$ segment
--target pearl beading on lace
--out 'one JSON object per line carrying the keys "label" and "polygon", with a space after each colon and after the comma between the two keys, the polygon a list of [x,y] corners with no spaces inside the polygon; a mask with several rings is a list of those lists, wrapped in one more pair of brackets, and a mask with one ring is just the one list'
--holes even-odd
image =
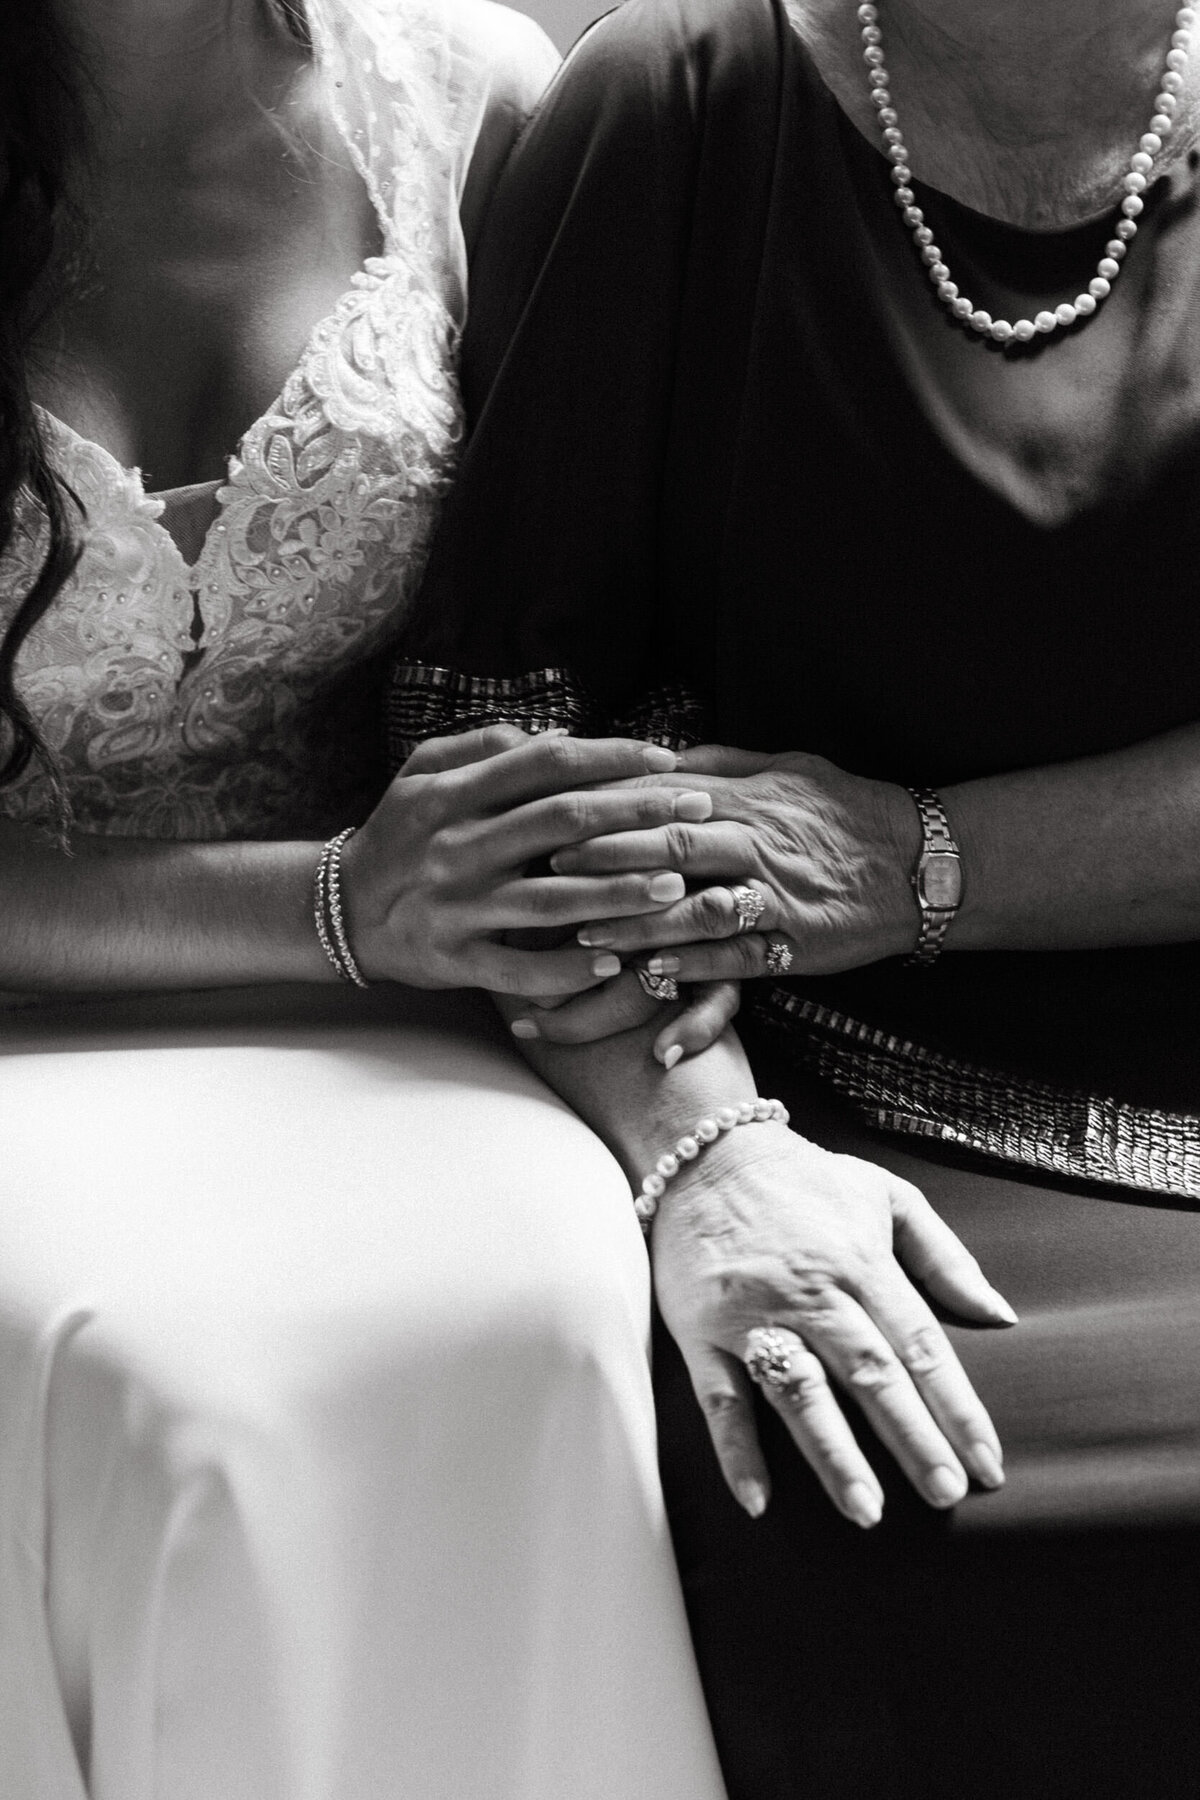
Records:
{"label": "pearl beading on lace", "polygon": [[755,1098],[722,1108],[712,1115],[701,1118],[691,1130],[679,1138],[673,1147],[658,1158],[654,1168],[642,1181],[640,1192],[635,1196],[634,1207],[644,1233],[648,1234],[668,1182],[678,1174],[683,1164],[696,1159],[707,1145],[738,1126],[758,1122],[778,1122],[788,1124],[790,1116],[786,1107],[777,1099]]}
{"label": "pearl beading on lace", "polygon": [[939,298],[953,318],[999,343],[1031,341],[1038,334],[1048,335],[1094,313],[1111,292],[1129,246],[1137,233],[1143,198],[1156,158],[1173,129],[1197,16],[1195,8],[1183,5],[1175,14],[1175,28],[1148,130],[1141,138],[1122,183],[1124,190],[1119,219],[1086,291],[1054,308],[1014,322],[995,318],[961,294],[912,190],[909,154],[890,91],[877,5],[868,3],[857,6],[871,91],[895,190],[894,198]]}

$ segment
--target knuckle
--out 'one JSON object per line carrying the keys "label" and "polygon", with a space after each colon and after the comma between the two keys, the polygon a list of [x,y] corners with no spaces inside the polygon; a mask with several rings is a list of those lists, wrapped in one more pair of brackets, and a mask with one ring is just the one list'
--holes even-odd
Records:
{"label": "knuckle", "polygon": [[725,937],[731,934],[732,927],[727,890],[709,887],[701,890],[693,899],[695,925],[699,935],[706,937]]}
{"label": "knuckle", "polygon": [[575,776],[585,758],[577,741],[569,737],[558,736],[554,737],[545,736],[538,739],[537,750],[550,778],[557,778],[565,781]]}
{"label": "knuckle", "polygon": [[818,1358],[810,1352],[796,1353],[792,1358],[791,1374],[787,1386],[780,1390],[779,1399],[784,1406],[793,1411],[808,1411],[822,1403],[828,1391],[828,1385],[823,1368]]}
{"label": "knuckle", "polygon": [[877,1395],[895,1385],[903,1373],[901,1362],[890,1350],[878,1346],[866,1345],[853,1348],[848,1355],[846,1379],[856,1391]]}
{"label": "knuckle", "polygon": [[737,966],[738,978],[753,978],[762,974],[765,966],[765,940],[756,934],[732,938],[731,946]]}
{"label": "knuckle", "polygon": [[742,1397],[731,1387],[707,1387],[698,1396],[702,1412],[712,1425],[725,1426],[732,1424],[740,1415],[743,1405]]}
{"label": "knuckle", "polygon": [[918,1378],[935,1375],[945,1367],[951,1355],[949,1343],[941,1329],[935,1323],[919,1328],[907,1339],[900,1352],[900,1359],[909,1373]]}
{"label": "knuckle", "polygon": [[677,869],[682,867],[692,860],[696,847],[695,833],[688,825],[675,822],[667,827],[665,833],[665,846],[669,866]]}
{"label": "knuckle", "polygon": [[588,837],[593,825],[593,809],[587,797],[577,791],[561,795],[556,801],[552,810],[553,824],[562,834],[564,842]]}

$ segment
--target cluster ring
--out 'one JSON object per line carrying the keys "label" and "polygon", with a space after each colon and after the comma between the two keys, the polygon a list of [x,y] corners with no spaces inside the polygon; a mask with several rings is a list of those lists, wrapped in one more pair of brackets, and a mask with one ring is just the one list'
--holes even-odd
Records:
{"label": "cluster ring", "polygon": [[764,912],[766,904],[764,896],[757,888],[744,884],[737,884],[730,888],[737,920],[736,934],[743,934],[753,930]]}
{"label": "cluster ring", "polygon": [[678,1001],[680,997],[680,987],[678,982],[670,976],[652,974],[641,966],[635,968],[637,979],[644,993],[649,997],[657,1001],[667,1003]]}
{"label": "cluster ring", "polygon": [[756,1326],[747,1334],[746,1349],[743,1355],[744,1365],[751,1380],[760,1387],[769,1388],[777,1393],[783,1394],[793,1383],[793,1347],[777,1329]]}
{"label": "cluster ring", "polygon": [[766,946],[765,970],[769,976],[785,976],[792,966],[793,952],[785,939],[778,937],[766,937]]}

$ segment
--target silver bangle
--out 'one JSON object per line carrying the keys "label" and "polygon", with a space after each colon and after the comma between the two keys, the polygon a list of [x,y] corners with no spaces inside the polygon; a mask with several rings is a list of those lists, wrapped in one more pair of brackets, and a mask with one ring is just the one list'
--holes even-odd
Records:
{"label": "silver bangle", "polygon": [[653,1169],[643,1180],[633,1206],[644,1231],[648,1234],[668,1182],[676,1176],[684,1163],[691,1161],[720,1136],[740,1125],[762,1122],[788,1123],[790,1115],[782,1102],[776,1099],[755,1098],[722,1108],[700,1119],[693,1128],[678,1139],[672,1149],[659,1157]]}
{"label": "silver bangle", "polygon": [[355,833],[356,827],[349,827],[327,842],[323,847],[314,878],[314,921],[318,938],[330,963],[341,980],[364,989],[370,985],[362,974],[350,945],[342,908],[340,877],[341,854],[345,844]]}

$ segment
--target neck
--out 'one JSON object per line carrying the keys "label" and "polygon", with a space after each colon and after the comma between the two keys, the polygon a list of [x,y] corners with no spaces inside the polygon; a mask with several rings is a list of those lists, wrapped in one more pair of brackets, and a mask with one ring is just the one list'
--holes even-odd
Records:
{"label": "neck", "polygon": [[[1119,201],[1121,178],[1151,115],[1174,25],[1176,0],[877,0],[891,90],[917,177],[979,211],[1031,229],[1063,229],[1102,215]],[[874,145],[880,141],[861,51],[855,0],[789,0],[794,22],[843,110]],[[1200,93],[1190,67],[1175,129],[1155,171],[1177,167],[1200,138]]]}
{"label": "neck", "polygon": [[271,105],[300,60],[298,50],[261,0],[58,0],[67,26],[81,49],[98,102],[92,134],[119,155],[159,153],[172,157],[210,129],[226,127],[232,112]]}

